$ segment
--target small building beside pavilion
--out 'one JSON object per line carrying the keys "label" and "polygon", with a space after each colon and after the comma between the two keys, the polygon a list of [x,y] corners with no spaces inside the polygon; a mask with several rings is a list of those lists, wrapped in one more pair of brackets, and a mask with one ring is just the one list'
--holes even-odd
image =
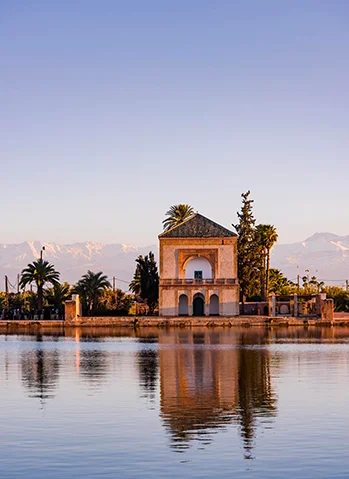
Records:
{"label": "small building beside pavilion", "polygon": [[239,314],[239,288],[237,276],[237,235],[231,231],[198,213],[197,213],[184,222],[159,235],[160,246],[159,251],[160,280],[159,297],[159,316],[235,316]]}

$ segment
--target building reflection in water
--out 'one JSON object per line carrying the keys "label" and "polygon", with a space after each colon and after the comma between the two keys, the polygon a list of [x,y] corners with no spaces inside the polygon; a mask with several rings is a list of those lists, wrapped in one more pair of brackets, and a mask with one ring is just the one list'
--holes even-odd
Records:
{"label": "building reflection in water", "polygon": [[46,399],[54,398],[56,389],[58,384],[60,367],[58,348],[49,349],[44,345],[42,337],[39,333],[36,338],[37,342],[36,347],[28,351],[22,352],[21,357],[21,369],[22,383],[29,391],[29,397],[40,399],[41,404],[43,405]]}
{"label": "building reflection in water", "polygon": [[210,442],[214,433],[232,423],[239,424],[245,450],[245,457],[250,458],[257,426],[276,415],[276,398],[273,392],[270,379],[270,359],[268,350],[261,347],[249,347],[244,343],[248,342],[255,345],[266,340],[264,331],[258,331],[252,339],[245,333],[206,330],[194,332],[183,332],[179,331],[163,332],[159,333],[160,393],[160,412],[163,422],[171,437],[171,447],[179,451],[188,448],[193,439],[201,441],[204,445]]}

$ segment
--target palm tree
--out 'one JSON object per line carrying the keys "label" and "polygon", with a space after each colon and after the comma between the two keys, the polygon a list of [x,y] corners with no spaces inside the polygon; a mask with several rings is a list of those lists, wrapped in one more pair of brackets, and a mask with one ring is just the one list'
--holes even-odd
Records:
{"label": "palm tree", "polygon": [[269,293],[277,295],[289,295],[297,291],[297,285],[290,280],[287,279],[279,269],[274,268],[270,268],[269,273]]}
{"label": "palm tree", "polygon": [[23,269],[21,275],[20,287],[23,288],[28,284],[35,283],[37,287],[37,294],[38,310],[40,315],[43,307],[43,290],[45,283],[49,283],[53,285],[53,286],[59,283],[59,279],[60,273],[55,270],[53,265],[49,264],[49,262],[41,258],[32,263],[27,265],[27,268]]}
{"label": "palm tree", "polygon": [[172,205],[166,213],[167,217],[163,222],[164,231],[167,231],[172,228],[182,223],[189,218],[195,214],[193,207],[187,204],[179,204],[177,205]]}
{"label": "palm tree", "polygon": [[98,304],[99,299],[103,291],[112,287],[106,276],[102,272],[94,273],[89,270],[80,280],[79,280],[74,289],[74,292],[80,295],[82,299],[83,304],[90,313]]}
{"label": "palm tree", "polygon": [[65,301],[69,298],[71,294],[70,285],[66,282],[64,284],[56,283],[53,287],[45,289],[45,298],[49,305],[53,305],[56,308],[61,308]]}
{"label": "palm tree", "polygon": [[268,296],[269,280],[270,258],[270,253],[273,246],[276,242],[278,238],[278,234],[277,234],[275,226],[268,224],[261,224],[256,226],[259,243],[263,250],[264,257],[264,261],[265,281],[262,282],[265,287],[264,292],[264,300]]}
{"label": "palm tree", "polygon": [[137,264],[133,279],[132,280],[129,285],[129,290],[133,292],[136,296],[140,296],[142,288],[141,277],[141,269],[139,265],[140,264]]}

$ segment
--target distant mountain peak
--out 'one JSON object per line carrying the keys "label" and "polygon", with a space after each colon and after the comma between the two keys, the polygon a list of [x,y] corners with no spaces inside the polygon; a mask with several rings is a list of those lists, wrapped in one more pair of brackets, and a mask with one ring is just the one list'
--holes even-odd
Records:
{"label": "distant mountain peak", "polygon": [[320,280],[325,280],[326,284],[341,286],[345,285],[345,281],[349,276],[349,236],[341,236],[327,232],[318,232],[308,238],[302,242],[290,244],[276,244],[272,250],[271,265],[279,269],[290,279],[295,281],[298,274],[301,276],[308,270]]}
{"label": "distant mountain peak", "polygon": [[317,232],[302,242],[305,243],[322,240],[327,241],[332,241],[339,238],[339,236],[335,234],[327,232]]}
{"label": "distant mountain peak", "polygon": [[123,251],[128,253],[131,252],[136,252],[138,251],[138,247],[136,245],[132,244],[122,244],[122,249]]}

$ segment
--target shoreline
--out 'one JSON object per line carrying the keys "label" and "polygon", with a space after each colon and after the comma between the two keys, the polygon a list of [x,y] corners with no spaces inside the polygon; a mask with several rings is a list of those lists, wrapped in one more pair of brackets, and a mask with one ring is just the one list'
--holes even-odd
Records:
{"label": "shoreline", "polygon": [[141,316],[131,317],[83,317],[76,321],[54,320],[0,320],[0,332],[9,329],[19,329],[24,327],[33,328],[50,327],[54,328],[77,327],[96,327],[100,326],[125,327],[157,327],[161,328],[166,327],[186,328],[197,327],[255,327],[302,326],[328,327],[335,326],[349,326],[349,320],[348,316],[336,317],[332,320],[328,320],[303,317],[268,317],[256,316],[216,317],[153,317]]}

